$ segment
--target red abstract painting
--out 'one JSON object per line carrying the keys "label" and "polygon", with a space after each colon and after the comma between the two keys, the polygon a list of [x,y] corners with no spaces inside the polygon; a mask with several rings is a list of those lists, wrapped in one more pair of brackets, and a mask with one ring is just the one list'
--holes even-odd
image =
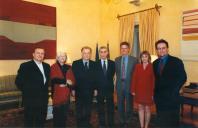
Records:
{"label": "red abstract painting", "polygon": [[56,55],[56,8],[54,7],[38,4],[24,1],[20,0],[0,0],[0,59],[3,60],[29,59],[33,58],[32,57],[33,50],[38,47],[40,48],[44,48],[45,50],[45,58],[48,59],[54,59]]}
{"label": "red abstract painting", "polygon": [[197,9],[188,10],[184,11],[182,17],[182,28],[181,32],[182,37],[181,44],[181,56],[183,60],[198,61],[198,9],[196,8]]}

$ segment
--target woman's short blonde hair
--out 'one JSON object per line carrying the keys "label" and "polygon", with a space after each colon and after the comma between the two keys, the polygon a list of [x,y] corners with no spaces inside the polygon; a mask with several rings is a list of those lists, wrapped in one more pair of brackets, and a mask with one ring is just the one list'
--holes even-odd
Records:
{"label": "woman's short blonde hair", "polygon": [[57,52],[56,60],[59,60],[57,59],[61,56],[65,56],[67,61],[67,53],[65,52]]}

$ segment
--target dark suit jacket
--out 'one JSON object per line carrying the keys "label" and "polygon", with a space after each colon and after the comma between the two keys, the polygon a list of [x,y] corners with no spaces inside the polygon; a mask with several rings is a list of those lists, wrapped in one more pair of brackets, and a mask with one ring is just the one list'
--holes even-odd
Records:
{"label": "dark suit jacket", "polygon": [[114,91],[114,79],[115,69],[115,65],[114,61],[110,60],[108,60],[107,70],[106,77],[104,74],[102,67],[101,60],[100,60],[96,62],[96,72],[97,76],[96,74],[97,82],[97,91],[98,89],[99,93],[104,94],[110,93],[111,95]]}
{"label": "dark suit jacket", "polygon": [[76,82],[76,95],[77,97],[81,95],[93,95],[93,90],[94,90],[96,85],[95,72],[95,62],[91,60],[89,60],[89,68],[86,72],[83,62],[83,60],[81,59],[74,61],[72,65],[72,70],[74,74]]}
{"label": "dark suit jacket", "polygon": [[153,63],[155,78],[155,82],[154,99],[158,109],[165,109],[178,108],[180,100],[179,91],[180,89],[186,81],[187,78],[183,63],[180,59],[169,55],[166,63],[164,67],[161,76],[158,71],[158,67],[160,59],[155,60]]}
{"label": "dark suit jacket", "polygon": [[43,76],[40,70],[36,64],[33,60],[30,61],[26,62],[21,64],[19,69],[18,72],[15,82],[18,88],[22,91],[22,95],[23,101],[24,106],[42,106],[47,104],[48,102],[48,84],[50,72],[50,68],[49,64],[42,62],[45,74],[46,79],[46,83],[44,85],[44,81]]}

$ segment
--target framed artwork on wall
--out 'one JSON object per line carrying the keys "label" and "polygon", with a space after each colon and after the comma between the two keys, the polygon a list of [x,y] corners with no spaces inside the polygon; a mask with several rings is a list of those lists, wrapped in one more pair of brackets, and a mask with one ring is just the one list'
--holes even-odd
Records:
{"label": "framed artwork on wall", "polygon": [[181,56],[183,60],[198,61],[198,9],[194,9],[192,10],[188,10],[183,12],[182,21],[182,33],[181,50]]}
{"label": "framed artwork on wall", "polygon": [[40,48],[44,48],[45,50],[45,58],[48,59],[54,59],[56,55],[56,8],[54,7],[43,5],[25,1],[19,0],[0,0],[0,60],[12,60],[27,59],[31,59],[32,57],[33,50],[38,47]]}

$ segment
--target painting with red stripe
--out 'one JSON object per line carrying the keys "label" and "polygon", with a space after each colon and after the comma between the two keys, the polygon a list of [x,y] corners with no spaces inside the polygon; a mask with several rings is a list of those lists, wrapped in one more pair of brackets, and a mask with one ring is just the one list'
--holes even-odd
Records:
{"label": "painting with red stripe", "polygon": [[39,4],[20,0],[0,0],[0,59],[3,60],[8,60],[27,59],[31,59],[33,50],[37,47],[46,49],[45,50],[45,58],[48,59],[54,59],[56,55],[56,8],[54,7]]}
{"label": "painting with red stripe", "polygon": [[181,55],[184,60],[189,60],[198,61],[198,9],[193,9],[189,10],[183,11],[182,16],[182,29],[181,33],[182,37],[181,42]]}

